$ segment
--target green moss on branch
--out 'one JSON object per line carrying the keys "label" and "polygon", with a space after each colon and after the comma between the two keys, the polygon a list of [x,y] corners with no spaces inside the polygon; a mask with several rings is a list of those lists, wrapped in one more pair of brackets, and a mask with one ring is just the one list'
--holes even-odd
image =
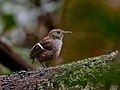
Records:
{"label": "green moss on branch", "polygon": [[[94,88],[93,87],[97,89],[102,87],[103,89],[103,87],[105,88],[108,83],[107,79],[112,81],[111,84],[114,83],[112,79],[117,82],[117,84],[119,83],[120,79],[119,77],[120,73],[120,72],[116,71],[116,70],[120,69],[119,67],[114,67],[116,66],[120,66],[115,63],[112,63],[116,61],[117,61],[118,57],[117,59],[118,51],[117,51],[115,52],[101,56],[92,58],[89,58],[81,61],[75,62],[74,62],[70,64],[63,65],[56,68],[56,72],[57,72],[52,79],[51,78],[52,83],[56,84],[57,82],[57,87],[55,88],[58,88],[58,86],[66,89],[74,87],[75,88],[82,88],[86,86],[89,86],[90,88]],[[116,78],[116,79],[114,78],[115,76]],[[111,75],[112,73],[112,77]]]}
{"label": "green moss on branch", "polygon": [[[79,90],[85,88],[87,88],[97,90],[109,89],[112,85],[112,87],[116,87],[118,89],[120,86],[120,76],[119,78],[120,72],[120,56],[118,51],[115,51],[115,52],[92,58],[85,59],[77,62],[74,62],[67,64],[55,67],[52,67],[39,70],[29,71],[21,71],[17,73],[10,75],[10,77],[6,76],[0,78],[0,85],[2,89],[7,87],[9,89],[14,86],[14,89],[17,90],[19,87],[19,90],[23,90],[23,89],[27,88],[27,90],[35,89],[42,90]],[[6,81],[8,83],[5,85]],[[6,80],[3,79],[5,78]]]}

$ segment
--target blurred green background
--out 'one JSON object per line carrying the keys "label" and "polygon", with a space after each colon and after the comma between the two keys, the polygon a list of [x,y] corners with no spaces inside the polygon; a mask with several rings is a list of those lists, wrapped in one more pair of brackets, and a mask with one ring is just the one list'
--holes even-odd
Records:
{"label": "blurred green background", "polygon": [[[64,44],[60,56],[57,60],[53,61],[52,61],[50,66],[54,66],[70,62],[79,60],[104,54],[110,51],[112,51],[120,49],[120,1],[118,0],[9,0],[0,0],[0,40],[5,43],[9,46],[17,53],[27,62],[28,62],[30,65],[32,61],[29,59],[29,55],[31,47],[37,42],[41,39],[46,36],[49,31],[54,28],[59,28],[65,30],[69,30],[73,32],[71,35],[67,35],[64,39]],[[0,66],[0,72],[1,74],[8,73],[10,70],[2,65],[1,63]],[[41,66],[38,62],[37,59],[33,65],[33,66],[37,68],[41,68]]]}

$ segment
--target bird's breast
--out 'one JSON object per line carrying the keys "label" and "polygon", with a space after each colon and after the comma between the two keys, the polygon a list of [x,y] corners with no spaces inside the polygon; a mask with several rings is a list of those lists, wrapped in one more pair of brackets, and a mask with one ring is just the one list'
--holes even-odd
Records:
{"label": "bird's breast", "polygon": [[55,40],[54,41],[54,45],[56,49],[56,58],[60,53],[61,49],[63,42],[62,44],[62,40],[57,39]]}

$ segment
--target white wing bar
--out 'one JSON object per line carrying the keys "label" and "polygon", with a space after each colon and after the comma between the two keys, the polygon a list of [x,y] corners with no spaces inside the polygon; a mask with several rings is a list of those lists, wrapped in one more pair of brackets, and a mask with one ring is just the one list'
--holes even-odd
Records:
{"label": "white wing bar", "polygon": [[35,46],[38,45],[43,51],[44,49],[40,43],[38,43],[34,45],[31,50],[32,51]]}

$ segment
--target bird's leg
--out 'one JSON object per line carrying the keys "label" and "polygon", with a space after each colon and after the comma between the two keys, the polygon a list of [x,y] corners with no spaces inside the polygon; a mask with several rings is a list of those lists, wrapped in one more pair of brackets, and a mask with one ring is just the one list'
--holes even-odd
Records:
{"label": "bird's leg", "polygon": [[35,59],[33,57],[32,64],[33,64]]}
{"label": "bird's leg", "polygon": [[40,62],[44,68],[47,68],[45,64],[42,62]]}

